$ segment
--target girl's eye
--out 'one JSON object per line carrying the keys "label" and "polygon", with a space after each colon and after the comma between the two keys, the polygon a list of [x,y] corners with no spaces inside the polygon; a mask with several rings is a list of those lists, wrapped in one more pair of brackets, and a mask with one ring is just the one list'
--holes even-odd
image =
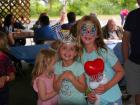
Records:
{"label": "girl's eye", "polygon": [[84,35],[88,32],[86,32],[87,30],[87,28],[84,24],[81,28],[81,34]]}
{"label": "girl's eye", "polygon": [[74,51],[75,51],[75,48],[72,48],[69,50]]}
{"label": "girl's eye", "polygon": [[65,47],[60,48],[63,50],[64,50],[67,48]]}
{"label": "girl's eye", "polygon": [[91,35],[95,35],[96,31],[96,28],[94,27],[92,27],[91,31]]}

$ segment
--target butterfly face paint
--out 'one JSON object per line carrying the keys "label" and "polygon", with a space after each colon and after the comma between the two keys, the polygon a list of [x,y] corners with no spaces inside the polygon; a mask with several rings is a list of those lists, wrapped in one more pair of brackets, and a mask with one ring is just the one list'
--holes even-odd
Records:
{"label": "butterfly face paint", "polygon": [[96,34],[96,30],[97,32],[96,27],[93,23],[92,23],[89,21],[88,21],[84,23],[81,28],[81,35],[84,35],[82,36],[86,35],[90,35],[95,36]]}

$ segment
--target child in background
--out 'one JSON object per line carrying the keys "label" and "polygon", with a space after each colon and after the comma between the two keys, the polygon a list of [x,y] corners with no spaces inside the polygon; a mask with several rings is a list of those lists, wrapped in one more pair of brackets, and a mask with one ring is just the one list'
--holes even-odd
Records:
{"label": "child in background", "polygon": [[15,68],[12,64],[12,61],[11,60],[6,53],[3,53],[8,51],[7,45],[8,47],[7,42],[7,35],[6,35],[2,32],[0,32],[0,105],[8,105],[9,92],[9,88],[7,83],[15,79],[15,74],[14,76]]}
{"label": "child in background", "polygon": [[[105,75],[108,80],[108,82],[107,83],[103,85],[99,85],[99,87],[98,87],[90,93],[89,93],[87,97],[88,97],[89,104],[95,105],[93,103],[95,102],[97,98],[96,98],[95,94],[100,94],[100,104],[98,105],[115,105],[116,102],[117,104],[118,105],[122,105],[121,94],[121,92],[119,88],[118,83],[120,81],[124,74],[124,71],[118,59],[110,49],[106,47],[102,37],[101,27],[97,17],[89,16],[85,16],[78,22],[77,27],[77,33],[80,44],[83,46],[83,53],[81,57],[82,62],[84,63],[87,61],[92,61],[97,58],[102,58],[104,61],[104,70],[103,74]],[[87,79],[86,78],[88,84],[90,77],[87,75],[86,75]]]}
{"label": "child in background", "polygon": [[65,37],[62,41],[58,50],[59,55],[60,59],[56,64],[55,71],[56,77],[54,83],[54,87],[59,93],[59,97],[58,101],[59,105],[87,105],[86,101],[84,97],[84,94],[86,87],[84,72],[84,69],[82,64],[76,61],[76,59],[78,56],[79,49],[76,43],[76,41],[69,33],[69,35]]}
{"label": "child in background", "polygon": [[54,91],[53,86],[53,81],[55,76],[54,73],[54,65],[56,61],[56,55],[55,51],[50,49],[46,50],[47,49],[42,49],[38,55],[36,59],[35,65],[33,71],[32,76],[33,74],[33,87],[36,92],[37,92],[38,96],[38,98],[37,105],[57,105],[58,101],[57,103],[58,99],[57,96],[57,92]]}

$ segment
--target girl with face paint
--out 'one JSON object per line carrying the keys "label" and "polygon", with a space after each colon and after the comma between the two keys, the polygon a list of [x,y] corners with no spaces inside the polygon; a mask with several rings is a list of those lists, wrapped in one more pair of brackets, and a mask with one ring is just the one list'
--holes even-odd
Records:
{"label": "girl with face paint", "polygon": [[[113,52],[113,51],[106,47],[102,37],[102,33],[100,24],[97,18],[92,16],[85,16],[78,22],[77,27],[77,38],[79,39],[79,43],[82,47],[83,49],[82,53],[81,60],[83,64],[88,61],[93,61],[98,58],[102,58],[104,62],[104,70],[102,76],[104,75],[107,78],[108,82],[104,84],[100,85],[89,93],[87,96],[88,102],[89,105],[95,105],[95,104],[98,99],[98,97],[96,97],[96,94],[100,94],[100,100],[98,104],[99,105],[113,105],[117,104],[118,105],[122,105],[121,95],[122,95],[118,85],[119,80],[120,81],[124,74],[124,71],[118,59]],[[86,74],[86,79],[87,85],[88,87],[88,83],[91,79],[91,77]]]}

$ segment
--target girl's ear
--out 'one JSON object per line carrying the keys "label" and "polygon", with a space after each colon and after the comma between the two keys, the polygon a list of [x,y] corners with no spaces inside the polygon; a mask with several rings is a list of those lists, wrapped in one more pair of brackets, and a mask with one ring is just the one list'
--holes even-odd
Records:
{"label": "girl's ear", "polygon": [[95,38],[98,38],[100,36],[96,35]]}
{"label": "girl's ear", "polygon": [[48,65],[47,60],[43,60],[43,65],[47,68]]}
{"label": "girl's ear", "polygon": [[77,57],[79,52],[79,51],[76,50],[74,56],[75,57]]}
{"label": "girl's ear", "polygon": [[74,55],[75,55],[75,58],[78,54],[77,50]]}

